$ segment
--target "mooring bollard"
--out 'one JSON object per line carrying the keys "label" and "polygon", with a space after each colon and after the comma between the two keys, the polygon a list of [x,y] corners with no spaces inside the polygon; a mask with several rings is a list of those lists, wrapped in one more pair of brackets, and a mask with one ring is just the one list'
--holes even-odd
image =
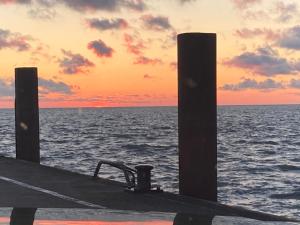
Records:
{"label": "mooring bollard", "polygon": [[38,81],[37,68],[27,67],[29,68],[15,68],[15,118],[16,140],[16,158],[19,159],[40,163],[39,129],[39,117],[38,94]]}
{"label": "mooring bollard", "polygon": [[136,190],[139,191],[143,192],[147,192],[151,190],[151,171],[153,168],[153,166],[147,165],[140,165],[135,167],[137,174],[137,183]]}
{"label": "mooring bollard", "polygon": [[178,118],[179,140],[179,190],[180,194],[196,197],[212,201],[217,201],[217,138],[216,93],[216,34],[200,33],[185,33],[178,35],[178,97]]}

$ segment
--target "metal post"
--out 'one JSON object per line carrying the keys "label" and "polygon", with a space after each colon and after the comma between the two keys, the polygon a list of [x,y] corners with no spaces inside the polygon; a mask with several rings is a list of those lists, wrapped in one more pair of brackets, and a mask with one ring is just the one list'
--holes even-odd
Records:
{"label": "metal post", "polygon": [[40,163],[39,131],[39,117],[38,94],[38,83],[37,68],[15,68],[15,115],[16,143],[16,158],[29,161]]}
{"label": "metal post", "polygon": [[178,105],[179,147],[179,190],[180,194],[191,196],[212,201],[217,201],[217,131],[216,108],[216,34],[200,33],[186,33],[178,35],[178,78],[179,82]]}

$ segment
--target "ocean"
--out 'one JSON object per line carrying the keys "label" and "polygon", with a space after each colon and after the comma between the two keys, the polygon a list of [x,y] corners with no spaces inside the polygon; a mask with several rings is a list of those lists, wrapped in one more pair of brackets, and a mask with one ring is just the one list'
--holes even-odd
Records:
{"label": "ocean", "polygon": [[[218,198],[221,203],[241,206],[259,211],[300,218],[300,105],[280,105],[276,106],[218,106]],[[41,164],[48,165],[92,176],[99,159],[121,161],[132,167],[139,164],[149,164],[155,166],[152,172],[154,181],[167,191],[178,193],[178,156],[177,107],[144,107],[139,108],[90,108],[68,109],[40,109]],[[0,112],[0,155],[15,157],[14,117],[14,110],[3,108]],[[100,172],[100,177],[124,181],[123,175],[120,171],[104,165]]]}

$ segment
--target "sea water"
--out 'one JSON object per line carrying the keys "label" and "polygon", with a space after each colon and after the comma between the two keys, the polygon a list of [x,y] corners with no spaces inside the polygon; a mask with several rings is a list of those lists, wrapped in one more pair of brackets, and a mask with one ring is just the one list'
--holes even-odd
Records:
{"label": "sea water", "polygon": [[[300,217],[300,105],[288,105],[284,106],[218,106],[218,198],[220,202],[228,204],[241,206],[260,211],[282,215]],[[69,109],[40,109],[40,132],[41,160],[42,164],[65,169],[92,176],[99,159],[125,162],[130,167],[140,164],[149,164],[154,166],[153,175],[153,180],[167,191],[178,192],[178,144],[177,107],[143,107],[139,108],[91,108]],[[15,157],[14,117],[14,110],[4,109],[0,111],[0,155]],[[102,166],[99,176],[120,181],[125,181],[123,174],[119,171],[108,166]]]}

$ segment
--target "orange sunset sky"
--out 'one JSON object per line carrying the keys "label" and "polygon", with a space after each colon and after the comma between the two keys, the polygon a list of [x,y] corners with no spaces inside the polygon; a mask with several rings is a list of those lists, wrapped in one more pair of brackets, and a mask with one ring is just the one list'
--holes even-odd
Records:
{"label": "orange sunset sky", "polygon": [[148,106],[177,105],[177,79],[176,62],[177,58],[176,35],[183,32],[213,32],[218,34],[218,104],[289,104],[300,103],[300,24],[299,2],[287,0],[0,0],[0,107],[13,107],[14,91],[14,67],[36,66],[39,70],[40,107],[96,107],[119,106]]}

